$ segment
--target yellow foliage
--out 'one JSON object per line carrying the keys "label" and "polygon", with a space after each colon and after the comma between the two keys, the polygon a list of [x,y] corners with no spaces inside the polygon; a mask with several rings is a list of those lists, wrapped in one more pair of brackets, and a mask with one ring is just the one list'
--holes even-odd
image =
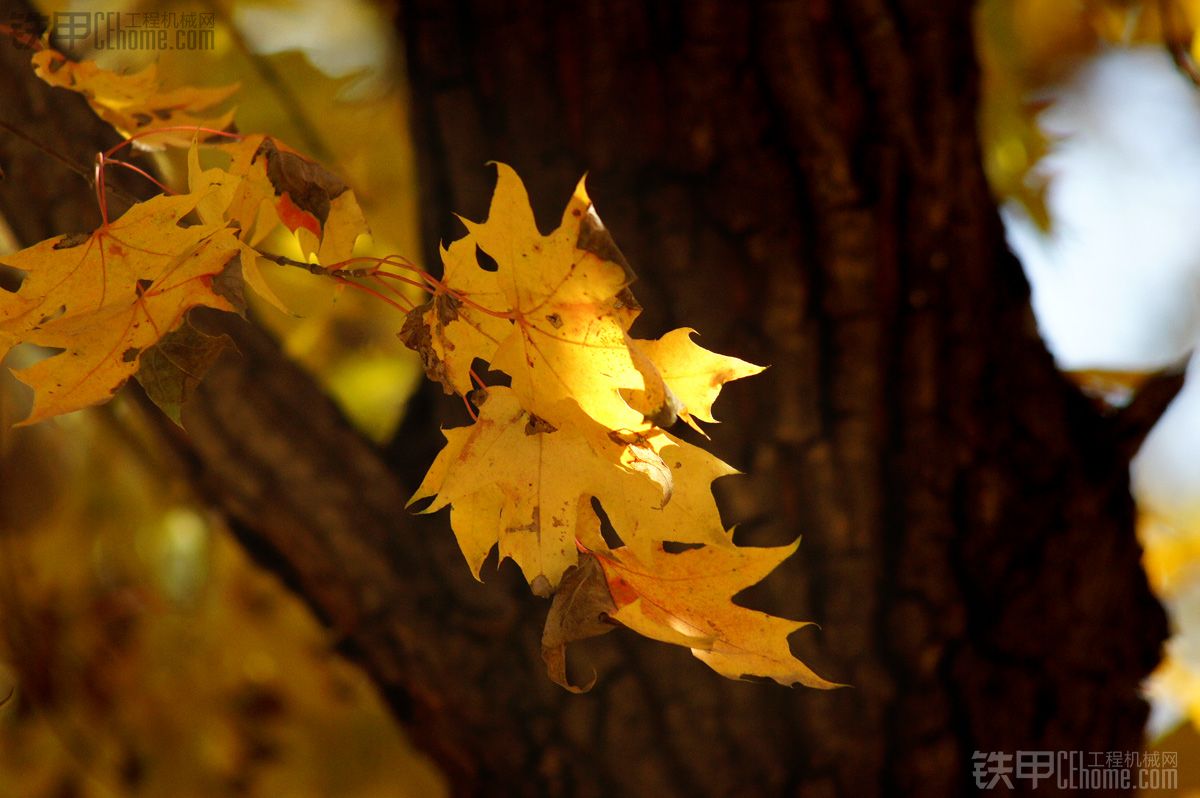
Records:
{"label": "yellow foliage", "polygon": [[627,442],[582,414],[577,406],[563,409],[574,422],[559,430],[525,410],[512,390],[496,386],[475,396],[481,412],[476,424],[446,431],[448,441],[412,500],[437,496],[425,513],[453,505],[452,524],[475,577],[487,555],[498,542],[501,559],[511,556],[532,584],[553,590],[568,567],[576,564],[576,529],[583,519],[596,517],[587,499],[597,497],[620,537],[637,550],[649,552],[655,539],[722,545],[728,543],[709,486],[713,480],[734,470],[702,450],[659,431]]}
{"label": "yellow foliage", "polygon": [[231,124],[235,112],[231,110],[215,115],[209,110],[231,97],[238,89],[237,85],[214,88],[182,88],[166,91],[160,88],[156,67],[153,63],[135,74],[121,74],[101,68],[91,61],[74,62],[48,47],[35,53],[32,60],[38,76],[48,84],[83,94],[97,114],[127,138],[136,137],[135,146],[146,149],[158,149],[166,145],[185,147],[195,138],[195,130],[172,130],[168,128],[206,128],[212,130],[223,130]]}
{"label": "yellow foliage", "polygon": [[[468,233],[443,250],[445,272],[430,301],[409,313],[401,338],[421,354],[427,373],[480,408],[475,424],[446,431],[447,441],[412,500],[433,498],[425,513],[451,506],[451,524],[475,577],[493,547],[516,562],[538,595],[556,594],[543,636],[543,655],[551,678],[567,689],[565,645],[608,630],[595,619],[607,617],[649,637],[690,647],[714,670],[729,677],[765,676],[784,684],[834,688],[789,654],[787,636],[804,625],[735,606],[732,595],[759,581],[796,547],[746,549],[735,546],[722,521],[711,490],[713,480],[736,472],[719,459],[663,430],[677,419],[713,421],[712,406],[725,382],[758,373],[762,367],[704,350],[691,340],[692,330],[680,328],[652,341],[632,339],[627,332],[640,309],[628,287],[633,275],[595,213],[581,180],[567,205],[559,227],[545,236],[538,232],[523,184],[511,168],[497,163],[498,179],[486,222],[464,221]],[[511,387],[470,388],[476,359],[511,377]],[[592,502],[597,502],[623,544],[610,551]],[[664,552],[663,542],[697,546],[678,555]]]}
{"label": "yellow foliage", "polygon": [[179,225],[180,220],[197,206],[196,196],[160,197],[136,205],[123,216],[86,237],[60,236],[3,258],[4,264],[27,273],[16,294],[0,293],[0,357],[19,342],[63,350],[19,372],[18,376],[36,390],[36,402],[25,425],[108,400],[120,385],[138,370],[141,354],[181,323],[185,311],[196,306],[233,309],[213,281],[239,253],[233,233],[222,224]]}
{"label": "yellow foliage", "polygon": [[[711,352],[695,344],[692,338],[694,330],[682,328],[670,332],[658,339],[649,341],[634,340],[635,347],[656,366],[663,381],[675,398],[677,415],[699,432],[701,430],[695,419],[713,423],[712,406],[723,384],[728,381],[758,374],[763,368],[740,359]],[[655,403],[646,401],[641,391],[635,397],[632,393],[625,395],[632,405],[648,415],[654,412]]]}

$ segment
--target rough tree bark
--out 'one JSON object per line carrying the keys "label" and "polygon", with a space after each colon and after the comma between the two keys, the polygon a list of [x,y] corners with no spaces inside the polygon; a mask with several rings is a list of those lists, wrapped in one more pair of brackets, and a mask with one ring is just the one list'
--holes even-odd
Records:
{"label": "rough tree bark", "polygon": [[[224,512],[247,547],[302,595],[374,680],[401,720],[440,762],[457,794],[662,795],[955,795],[969,793],[972,750],[1136,750],[1145,713],[1136,685],[1156,660],[1165,625],[1139,568],[1126,475],[1130,441],[1144,424],[1100,419],[1057,375],[1036,336],[1019,267],[1006,253],[979,165],[968,4],[867,0],[795,3],[418,0],[404,4],[399,24],[407,43],[430,244],[452,234],[450,210],[481,218],[491,186],[486,159],[507,160],[525,177],[541,220],[551,220],[585,169],[599,210],[638,272],[645,333],[683,323],[703,330],[705,345],[773,366],[764,376],[727,388],[713,445],[749,475],[725,480],[719,492],[744,544],[779,544],[805,534],[800,553],[745,601],[825,627],[798,634],[797,647],[822,674],[854,688],[822,693],[721,680],[684,652],[617,632],[583,647],[601,675],[595,692],[573,697],[546,682],[537,643],[545,608],[507,567],[481,587],[471,580],[442,518],[411,520],[402,502],[437,445],[436,419],[446,405],[431,392],[417,400],[396,443],[382,455],[352,432],[318,389],[253,328],[217,321],[236,333],[243,356],[220,362],[187,412],[188,436],[163,432],[203,495]],[[6,134],[0,152],[9,180],[0,190],[0,211],[25,243],[90,224],[82,182]],[[85,162],[107,135],[76,99],[40,87],[10,48],[2,48],[4,117]]]}
{"label": "rough tree bark", "polygon": [[[416,108],[429,241],[455,234],[448,210],[482,218],[491,174],[480,162],[503,159],[524,175],[543,221],[550,225],[572,182],[587,169],[598,209],[642,279],[634,289],[647,309],[644,331],[686,324],[702,330],[706,344],[773,366],[765,376],[731,388],[714,442],[748,476],[726,481],[721,492],[745,542],[777,545],[804,533],[800,554],[755,597],[774,609],[821,622],[824,631],[800,634],[799,646],[826,676],[855,685],[834,695],[716,682],[672,651],[628,650],[619,675],[609,676],[598,702],[626,719],[593,746],[609,771],[683,793],[952,794],[967,790],[973,750],[1138,748],[1144,710],[1135,686],[1156,659],[1164,625],[1138,566],[1121,436],[1061,381],[1037,338],[1020,269],[1007,254],[982,173],[976,134],[976,81],[968,3],[847,2],[413,2],[402,17]],[[637,711],[623,709],[626,681],[640,683],[651,703]]]}

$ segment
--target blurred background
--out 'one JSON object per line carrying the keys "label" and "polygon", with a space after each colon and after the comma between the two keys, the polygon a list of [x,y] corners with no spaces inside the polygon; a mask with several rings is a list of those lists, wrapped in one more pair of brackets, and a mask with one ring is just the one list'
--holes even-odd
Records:
{"label": "blurred background", "polygon": [[[5,534],[1,535],[0,694],[15,693],[0,710],[0,796],[133,796],[439,795],[446,789],[437,768],[413,749],[365,676],[335,652],[335,640],[290,591],[251,562],[221,523],[198,500],[125,400],[32,429],[8,429],[27,412],[28,392],[5,371],[0,380],[0,448]],[[418,253],[415,176],[402,67],[389,7],[367,2],[157,3],[90,2],[37,5],[52,29],[79,13],[112,12],[133,29],[204,32],[200,47],[185,50],[93,49],[93,37],[55,42],[69,54],[117,71],[135,71],[155,62],[164,87],[236,84],[239,129],[272,134],[329,165],[352,185],[375,231],[366,251]],[[363,433],[382,442],[394,432],[421,368],[394,336],[399,324],[392,309],[354,294],[333,295],[328,286],[278,268],[267,276],[295,318],[264,304],[251,311],[326,388]],[[151,160],[170,185],[186,185],[186,162],[177,152]],[[290,255],[294,242],[281,234],[270,245]],[[9,233],[3,251],[18,248]],[[22,9],[12,19],[30,21]]]}

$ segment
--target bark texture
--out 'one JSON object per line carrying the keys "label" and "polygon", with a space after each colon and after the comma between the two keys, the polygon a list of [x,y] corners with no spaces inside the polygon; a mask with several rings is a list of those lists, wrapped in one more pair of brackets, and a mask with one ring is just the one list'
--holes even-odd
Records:
{"label": "bark texture", "polygon": [[[618,632],[580,647],[601,675],[592,694],[571,696],[546,681],[537,649],[545,609],[508,566],[482,586],[472,581],[442,517],[411,519],[403,499],[439,444],[436,423],[448,400],[423,394],[391,449],[381,454],[351,431],[323,394],[264,337],[241,323],[210,319],[235,334],[243,356],[221,361],[186,412],[187,436],[164,432],[204,495],[228,516],[247,547],[308,600],[463,795],[961,795],[972,791],[971,752],[1026,749],[1135,750],[1145,713],[1136,684],[1155,663],[1166,628],[1140,570],[1126,475],[1130,425],[1099,418],[1059,377],[1037,338],[1019,267],[1006,253],[979,164],[968,4],[867,0],[793,3],[413,0],[402,6],[430,242],[455,234],[450,211],[481,219],[493,179],[485,160],[505,160],[523,175],[546,228],[584,170],[601,215],[641,277],[634,290],[648,309],[637,330],[652,335],[682,323],[702,330],[705,346],[773,365],[765,375],[725,389],[713,448],[748,474],[719,482],[724,508],[744,544],[782,544],[804,534],[800,554],[742,600],[772,612],[822,623],[797,635],[797,650],[823,675],[854,687],[827,693],[722,680],[684,652]],[[4,133],[0,211],[24,242],[93,225],[83,183]],[[39,85],[10,48],[0,46],[3,115],[87,163],[106,134],[77,99]]]}
{"label": "bark texture", "polygon": [[[749,475],[724,481],[720,493],[744,543],[777,544],[805,535],[799,554],[749,599],[781,613],[818,620],[824,630],[799,633],[798,647],[823,675],[855,686],[833,694],[722,682],[690,664],[681,652],[626,643],[595,695],[569,702],[561,735],[590,749],[599,769],[648,794],[954,795],[971,789],[971,753],[1025,749],[1136,750],[1145,709],[1135,694],[1138,680],[1156,660],[1164,623],[1139,570],[1119,427],[1101,420],[1056,374],[1037,337],[1020,268],[1007,253],[980,167],[969,4],[914,2],[425,2],[413,0],[403,19],[416,107],[430,241],[456,234],[448,210],[482,218],[492,175],[481,162],[503,159],[525,177],[541,220],[550,226],[573,181],[586,170],[598,209],[642,279],[634,288],[646,308],[643,335],[684,323],[702,330],[704,344],[773,366],[765,375],[727,389],[715,447]],[[598,711],[607,720],[578,737],[569,715]]]}

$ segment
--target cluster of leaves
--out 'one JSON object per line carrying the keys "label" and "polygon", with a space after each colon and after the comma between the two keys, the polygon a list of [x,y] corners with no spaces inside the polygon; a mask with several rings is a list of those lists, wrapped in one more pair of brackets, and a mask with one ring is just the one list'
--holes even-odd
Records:
{"label": "cluster of leaves", "polygon": [[[520,566],[535,593],[556,596],[543,639],[543,653],[553,679],[566,686],[565,643],[608,631],[612,620],[654,639],[689,647],[696,656],[725,676],[759,675],[785,683],[830,686],[790,654],[786,637],[801,625],[733,605],[731,596],[760,580],[796,547],[738,548],[724,527],[711,491],[712,480],[735,471],[711,454],[664,431],[679,417],[699,430],[724,382],[761,371],[757,366],[705,350],[693,342],[691,329],[677,329],[656,340],[635,340],[628,332],[640,309],[628,287],[633,275],[600,221],[581,182],[566,207],[559,227],[545,237],[538,232],[523,184],[511,169],[502,165],[486,222],[464,221],[468,233],[443,250],[444,274],[431,299],[411,313],[401,335],[421,355],[428,375],[452,391],[468,395],[480,411],[474,425],[446,431],[447,442],[412,500],[434,497],[426,512],[450,506],[453,529],[475,575],[493,546]],[[477,360],[508,376],[511,386],[483,387],[471,366]],[[607,545],[597,503],[623,546]],[[495,269],[484,268],[476,252],[487,253]]]}
{"label": "cluster of leaves", "polygon": [[[441,279],[400,258],[353,257],[354,244],[368,229],[354,195],[336,175],[271,138],[222,132],[227,116],[212,117],[210,128],[200,116],[230,90],[162,92],[151,72],[124,77],[41,50],[33,59],[43,80],[79,92],[131,142],[190,147],[188,192],[156,196],[109,222],[102,177],[113,164],[141,170],[114,157],[124,144],[97,156],[103,225],[90,235],[59,236],[3,259],[25,276],[17,293],[0,293],[0,355],[21,342],[60,350],[16,375],[36,390],[27,424],[107,400],[131,375],[173,416],[223,343],[190,327],[184,315],[197,306],[240,312],[245,285],[278,304],[260,271],[261,259],[298,267],[379,298],[406,314],[400,337],[419,353],[428,375],[467,400],[475,423],[453,430],[412,501],[433,498],[425,512],[450,506],[453,529],[475,577],[493,547],[520,566],[536,594],[555,597],[542,642],[551,677],[567,688],[565,644],[623,625],[649,637],[686,647],[709,666],[732,679],[751,674],[790,684],[832,687],[789,653],[787,637],[803,625],[737,606],[732,596],[762,579],[797,547],[739,548],[722,522],[710,486],[735,469],[665,430],[679,418],[699,430],[725,382],[759,372],[760,367],[702,349],[683,328],[655,340],[636,340],[628,333],[640,309],[629,289],[633,274],[599,220],[581,181],[554,232],[539,234],[524,187],[512,169],[498,164],[499,178],[486,222],[464,221],[468,233],[443,250]],[[281,225],[295,237],[304,261],[264,253],[258,248]],[[424,287],[432,298],[414,309],[401,291],[404,284]],[[507,384],[486,385],[472,366],[483,362]],[[225,159],[224,165],[201,168],[200,147]],[[606,518],[619,545],[606,542],[601,514]]]}

